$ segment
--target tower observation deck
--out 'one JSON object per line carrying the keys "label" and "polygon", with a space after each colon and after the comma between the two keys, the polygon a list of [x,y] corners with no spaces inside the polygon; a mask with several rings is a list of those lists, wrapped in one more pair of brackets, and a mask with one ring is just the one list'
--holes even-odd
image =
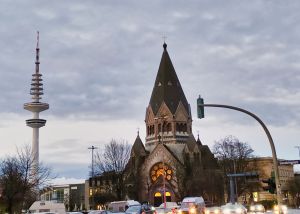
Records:
{"label": "tower observation deck", "polygon": [[46,122],[45,118],[44,120],[39,118],[39,113],[49,108],[49,104],[40,102],[41,98],[41,95],[43,95],[43,91],[42,74],[39,73],[39,50],[40,52],[39,45],[39,32],[37,32],[37,38],[36,55],[35,68],[35,72],[32,76],[32,80],[30,92],[30,95],[32,95],[32,102],[26,103],[24,105],[24,109],[25,109],[32,112],[33,114],[33,118],[31,119],[26,120],[26,125],[32,128],[33,128],[32,150],[32,157],[33,165],[35,172],[33,173],[37,173],[39,161],[39,128],[44,126]]}

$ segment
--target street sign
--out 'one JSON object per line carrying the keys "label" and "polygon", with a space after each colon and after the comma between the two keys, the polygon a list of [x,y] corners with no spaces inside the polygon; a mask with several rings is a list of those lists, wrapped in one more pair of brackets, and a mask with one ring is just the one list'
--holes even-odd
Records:
{"label": "street sign", "polygon": [[291,165],[300,164],[300,160],[284,160],[282,161],[278,161],[279,163],[279,165]]}

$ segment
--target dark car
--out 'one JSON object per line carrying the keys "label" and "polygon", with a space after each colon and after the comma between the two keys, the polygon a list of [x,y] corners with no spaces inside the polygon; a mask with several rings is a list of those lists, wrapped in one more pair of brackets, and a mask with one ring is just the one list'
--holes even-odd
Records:
{"label": "dark car", "polygon": [[135,205],[131,206],[127,209],[125,213],[128,214],[155,214],[155,210],[153,206],[147,204],[144,204],[140,205]]}

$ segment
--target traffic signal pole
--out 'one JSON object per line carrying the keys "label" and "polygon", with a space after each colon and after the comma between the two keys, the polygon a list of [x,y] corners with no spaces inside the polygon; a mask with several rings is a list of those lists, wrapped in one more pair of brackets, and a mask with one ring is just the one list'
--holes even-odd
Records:
{"label": "traffic signal pole", "polygon": [[[279,207],[281,206],[282,202],[281,191],[281,187],[279,177],[279,173],[278,162],[277,158],[276,151],[273,140],[269,131],[266,126],[260,118],[256,115],[244,109],[237,107],[228,105],[216,104],[204,104],[203,100],[200,96],[197,101],[198,117],[203,119],[204,115],[204,107],[212,107],[225,108],[234,110],[242,112],[249,115],[255,119],[257,121],[258,121],[263,128],[268,138],[270,146],[271,146],[272,156],[273,161],[275,178],[276,186],[277,202]],[[202,115],[199,115],[199,109],[200,110],[200,114]]]}

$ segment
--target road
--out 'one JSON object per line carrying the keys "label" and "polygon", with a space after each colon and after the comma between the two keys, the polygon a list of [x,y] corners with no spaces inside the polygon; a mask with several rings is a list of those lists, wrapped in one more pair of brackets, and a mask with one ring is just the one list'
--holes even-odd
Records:
{"label": "road", "polygon": [[[288,210],[287,214],[300,214],[300,209],[288,209]],[[268,211],[264,214],[271,214],[275,212],[269,211]]]}

